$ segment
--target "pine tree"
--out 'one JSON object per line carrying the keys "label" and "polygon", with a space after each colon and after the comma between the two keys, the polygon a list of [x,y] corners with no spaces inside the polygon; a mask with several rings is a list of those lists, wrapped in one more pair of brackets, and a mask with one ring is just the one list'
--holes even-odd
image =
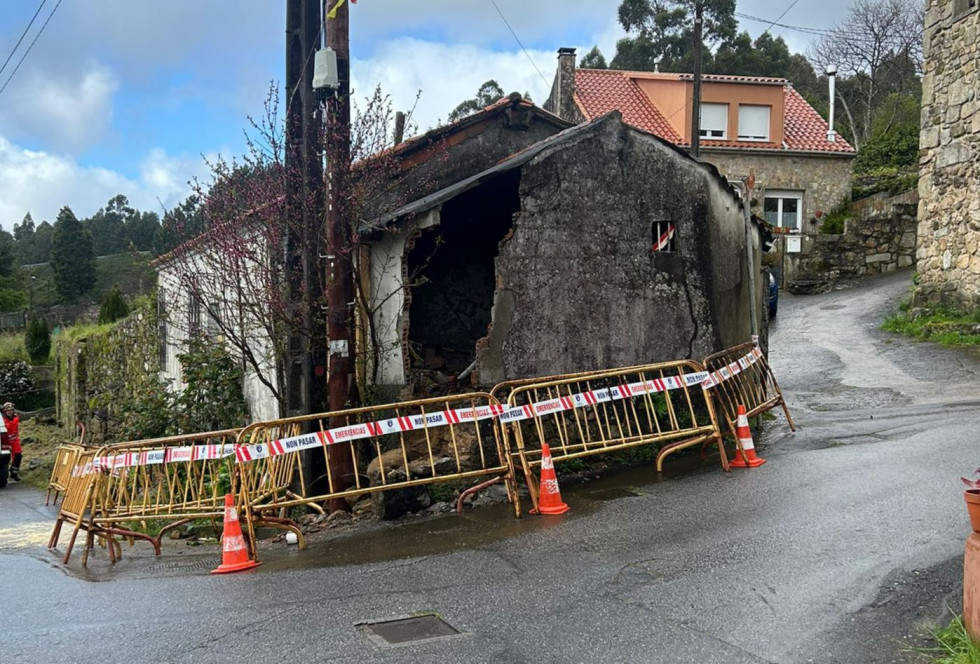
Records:
{"label": "pine tree", "polygon": [[32,364],[41,364],[47,361],[50,354],[51,346],[51,340],[50,333],[47,322],[43,317],[32,316],[29,321],[25,334],[25,347]]}
{"label": "pine tree", "polygon": [[54,227],[51,252],[51,266],[54,273],[55,288],[62,300],[70,303],[92,288],[96,277],[92,239],[69,207],[65,206],[60,211]]}
{"label": "pine tree", "polygon": [[125,317],[129,314],[129,308],[124,299],[117,284],[109,291],[108,291],[102,301],[98,321],[100,325],[114,322]]}

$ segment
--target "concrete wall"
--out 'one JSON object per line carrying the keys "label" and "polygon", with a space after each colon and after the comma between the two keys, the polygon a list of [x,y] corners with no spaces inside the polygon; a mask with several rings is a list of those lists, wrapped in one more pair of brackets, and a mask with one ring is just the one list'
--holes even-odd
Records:
{"label": "concrete wall", "polygon": [[[478,383],[487,385],[502,379],[588,370],[691,357],[698,358],[750,338],[744,223],[736,196],[712,171],[651,136],[631,129],[612,116],[574,142],[543,153],[522,168],[521,209],[514,221],[512,236],[502,242],[496,263],[497,287],[490,335],[478,346]],[[652,253],[652,223],[661,219],[677,224],[677,252]]]}
{"label": "concrete wall", "polygon": [[916,299],[923,302],[943,301],[956,306],[974,307],[980,305],[980,97],[979,45],[980,13],[975,9],[963,15],[954,15],[954,0],[927,0],[925,18],[922,124],[920,139],[919,223],[917,256],[919,283]]}

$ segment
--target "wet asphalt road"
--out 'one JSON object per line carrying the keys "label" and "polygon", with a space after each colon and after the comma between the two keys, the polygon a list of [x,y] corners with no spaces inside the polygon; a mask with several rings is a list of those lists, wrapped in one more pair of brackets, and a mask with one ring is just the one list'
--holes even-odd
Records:
{"label": "wet asphalt road", "polygon": [[[784,295],[772,333],[771,361],[801,430],[791,435],[780,414],[756,441],[766,466],[725,474],[712,462],[655,480],[651,470],[628,471],[562,490],[573,511],[564,517],[512,519],[503,505],[341,537],[302,553],[284,546],[264,548],[265,566],[245,574],[214,578],[204,573],[218,562],[213,549],[170,548],[156,560],[139,545],[112,569],[99,551],[84,572],[76,555],[67,569],[43,549],[49,522],[42,495],[17,485],[0,492],[0,604],[6,628],[0,649],[2,662],[228,662],[678,662],[691,663],[910,662],[904,639],[942,616],[944,602],[958,603],[962,551],[968,525],[957,477],[979,466],[980,364],[972,356],[894,337],[876,329],[880,319],[907,289],[909,273],[865,281],[852,288],[802,299]],[[462,633],[454,638],[382,648],[364,636],[355,623],[434,611]]]}

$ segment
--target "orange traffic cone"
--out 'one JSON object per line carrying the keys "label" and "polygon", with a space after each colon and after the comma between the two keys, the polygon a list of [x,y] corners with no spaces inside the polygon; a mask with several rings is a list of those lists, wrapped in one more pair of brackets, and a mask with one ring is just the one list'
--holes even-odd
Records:
{"label": "orange traffic cone", "polygon": [[234,501],[234,494],[226,494],[225,501],[224,523],[222,539],[222,564],[210,573],[214,574],[220,574],[246,570],[258,566],[260,562],[249,559]]}
{"label": "orange traffic cone", "polygon": [[755,467],[759,466],[765,463],[764,459],[757,457],[755,450],[750,428],[748,422],[744,405],[739,405],[738,410],[736,432],[737,439],[736,454],[734,459],[730,462],[730,466],[742,468]]}
{"label": "orange traffic cone", "polygon": [[562,501],[553,462],[548,445],[543,442],[542,447],[541,469],[539,486],[538,507],[531,510],[531,514],[560,515],[570,510],[569,506]]}

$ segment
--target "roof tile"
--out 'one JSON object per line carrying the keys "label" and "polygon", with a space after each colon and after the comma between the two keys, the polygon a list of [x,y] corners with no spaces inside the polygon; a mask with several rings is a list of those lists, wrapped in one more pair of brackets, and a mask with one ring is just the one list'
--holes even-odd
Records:
{"label": "roof tile", "polygon": [[[585,117],[590,120],[614,110],[620,111],[625,122],[680,146],[689,145],[671,126],[661,112],[636,83],[636,79],[692,80],[692,74],[660,72],[637,72],[610,70],[575,69],[576,100]],[[834,144],[827,141],[827,123],[786,80],[781,78],[726,75],[704,75],[707,81],[776,85],[784,85],[784,144],[737,141],[714,141],[702,139],[701,143],[707,146],[749,149],[807,151],[854,154],[854,148],[838,135]]]}
{"label": "roof tile", "polygon": [[626,123],[676,144],[682,143],[682,139],[674,130],[661,113],[650,101],[633,79],[624,72],[613,70],[577,69],[575,73],[576,97],[580,108],[588,121],[615,110],[620,111]]}

